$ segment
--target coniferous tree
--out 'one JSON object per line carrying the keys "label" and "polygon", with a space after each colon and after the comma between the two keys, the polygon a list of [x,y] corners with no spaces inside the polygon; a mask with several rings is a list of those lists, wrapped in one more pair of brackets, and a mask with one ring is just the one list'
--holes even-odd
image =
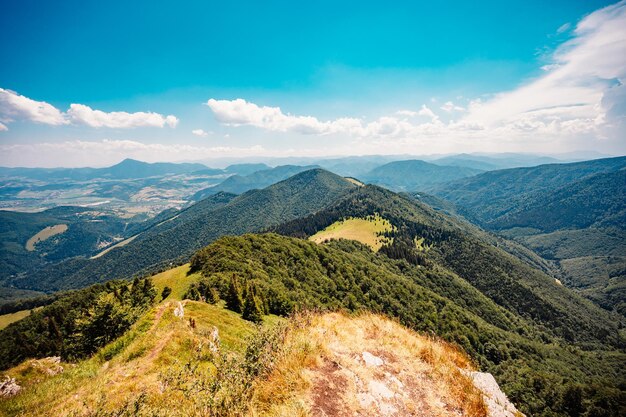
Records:
{"label": "coniferous tree", "polygon": [[233,275],[229,284],[228,290],[225,299],[227,308],[235,312],[240,313],[242,312],[242,306],[243,304],[241,292],[240,285],[236,276],[237,275]]}
{"label": "coniferous tree", "polygon": [[263,314],[260,303],[257,296],[255,295],[256,291],[254,285],[249,285],[247,288],[246,294],[243,306],[242,318],[257,323],[261,323]]}
{"label": "coniferous tree", "polygon": [[161,296],[162,300],[166,299],[171,293],[172,289],[170,287],[166,286],[165,286],[162,291]]}

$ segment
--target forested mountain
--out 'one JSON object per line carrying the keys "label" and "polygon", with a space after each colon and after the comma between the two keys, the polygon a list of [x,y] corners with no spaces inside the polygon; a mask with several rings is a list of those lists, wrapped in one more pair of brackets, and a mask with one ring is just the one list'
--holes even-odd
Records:
{"label": "forested mountain", "polygon": [[[182,298],[219,303],[253,321],[263,320],[264,313],[282,316],[304,309],[375,311],[397,318],[402,324],[419,331],[434,334],[462,348],[485,371],[493,373],[508,396],[528,415],[549,416],[600,415],[619,416],[625,408],[624,393],[624,319],[600,308],[533,266],[541,264],[510,242],[491,235],[460,219],[438,212],[413,198],[372,185],[358,186],[325,170],[311,169],[262,190],[253,190],[238,196],[221,192],[173,215],[134,237],[132,241],[95,259],[85,259],[13,281],[26,288],[52,289],[78,287],[119,277],[127,277],[191,259],[190,272],[169,283]],[[66,360],[83,357],[124,332],[138,319],[139,327],[100,353],[109,360],[151,326],[140,316],[154,295],[149,285],[136,280],[130,293],[122,283],[100,285],[64,296],[0,332],[0,347],[6,368],[24,358],[59,354]],[[341,240],[320,244],[302,240],[334,223],[347,218],[385,219],[392,227],[384,229],[384,244],[377,253],[359,242]],[[111,312],[117,327],[94,325]],[[276,232],[257,235],[227,236],[266,230]],[[89,329],[90,339],[83,339],[83,329]],[[150,317],[161,317],[154,311]]]}
{"label": "forested mountain", "polygon": [[557,159],[545,156],[531,155],[507,153],[501,154],[486,155],[468,154],[462,154],[447,156],[430,161],[435,164],[450,166],[458,166],[478,169],[486,171],[501,169],[521,167],[529,167],[546,164],[562,162]]}
{"label": "forested mountain", "polygon": [[431,187],[425,190],[452,202],[464,209],[465,213],[482,224],[516,207],[526,198],[528,193],[554,190],[595,174],[614,172],[626,167],[626,157],[618,157],[566,164],[552,164],[526,168],[519,168],[490,171],[471,177],[462,179]]}
{"label": "forested mountain", "polygon": [[114,249],[95,259],[76,258],[9,281],[14,287],[50,291],[80,287],[114,278],[127,278],[140,272],[153,271],[187,259],[196,250],[225,234],[238,234],[260,230],[322,209],[346,192],[356,187],[344,178],[320,169],[314,169],[299,174],[262,190],[253,190],[235,198],[228,194],[220,193],[189,207],[182,213],[133,237],[126,245]]}
{"label": "forested mountain", "polygon": [[[381,253],[376,254],[364,245],[348,241],[336,241],[324,245],[267,234],[223,238],[197,253],[192,260],[192,269],[201,271],[206,280],[200,287],[214,290],[228,302],[234,275],[242,288],[253,287],[260,303],[271,313],[284,314],[296,308],[347,309],[352,311],[362,309],[379,311],[397,318],[403,324],[423,332],[432,332],[462,347],[486,371],[494,373],[503,389],[524,412],[534,416],[571,415],[596,408],[609,415],[619,415],[626,405],[620,386],[626,376],[618,363],[626,358],[612,343],[618,342],[617,327],[606,322],[605,314],[592,306],[579,316],[568,308],[579,308],[586,302],[567,290],[560,290],[563,304],[542,300],[543,296],[527,298],[523,308],[517,311],[501,302],[506,298],[520,300],[533,290],[537,295],[549,287],[529,289],[529,282],[516,277],[516,285],[530,290],[517,294],[511,294],[512,287],[502,289],[498,296],[467,284],[474,281],[472,269],[462,270],[458,264],[450,264],[450,270],[435,249],[449,250],[454,244],[430,235],[432,250],[425,254],[425,265],[416,265],[409,256],[395,260]],[[496,250],[487,258],[483,249],[471,258],[463,261],[475,263],[477,269],[485,268],[499,256],[508,257]],[[561,325],[546,327],[546,323],[531,317],[539,312],[547,313],[557,307],[560,315],[550,320],[565,320]],[[579,397],[571,405],[563,400],[575,391]],[[458,242],[470,251],[475,241]],[[499,268],[515,265],[500,261]],[[544,279],[536,277],[535,284]]]}
{"label": "forested mountain", "polygon": [[[84,207],[67,207],[61,206],[36,213],[28,213],[0,211],[0,283],[4,283],[12,277],[16,277],[77,256],[89,257],[118,242],[142,231],[160,222],[162,217],[158,216],[148,220],[143,216],[126,219],[121,218],[111,211]],[[0,303],[14,298],[13,293],[20,293],[12,288],[5,288],[0,294]]]}
{"label": "forested mountain", "polygon": [[261,170],[247,175],[234,175],[227,178],[219,184],[199,191],[192,197],[193,200],[198,201],[218,192],[225,192],[235,194],[240,194],[253,189],[261,189],[288,178],[301,172],[316,168],[316,166],[307,166],[285,165],[273,168]]}
{"label": "forested mountain", "polygon": [[366,182],[382,186],[397,191],[412,191],[421,190],[427,187],[461,178],[478,174],[484,171],[478,169],[456,166],[442,166],[433,164],[419,160],[407,160],[405,161],[396,161],[380,166],[361,176],[359,179]]}
{"label": "forested mountain", "polygon": [[[553,278],[523,262],[501,249],[494,246],[488,237],[471,225],[434,211],[427,206],[412,199],[375,186],[359,187],[328,208],[312,215],[286,223],[273,229],[279,233],[300,237],[308,237],[338,220],[349,216],[362,217],[377,213],[395,226],[395,231],[390,233],[393,238],[392,243],[383,247],[380,251],[391,257],[407,259],[415,264],[424,265],[434,262],[454,272],[501,306],[554,330],[560,336],[581,341],[605,337],[611,320],[606,312],[569,290],[557,284]],[[415,240],[422,240],[420,247],[429,249],[420,250],[415,244]]]}
{"label": "forested mountain", "polygon": [[208,168],[202,164],[192,163],[148,163],[131,159],[125,159],[119,163],[110,167],[104,168],[57,168],[53,169],[39,168],[10,168],[0,167],[0,177],[22,177],[49,181],[54,179],[59,180],[64,179],[85,181],[98,178],[121,179],[135,179],[156,176],[162,176],[168,174],[175,174],[190,173]]}
{"label": "forested mountain", "polygon": [[626,250],[626,158],[620,157],[569,164],[547,165],[530,168],[494,171],[433,188],[435,194],[454,203],[459,211],[485,228],[517,240],[547,260],[554,263],[554,269],[563,283],[577,289],[603,307],[626,314],[626,258],[624,254]]}

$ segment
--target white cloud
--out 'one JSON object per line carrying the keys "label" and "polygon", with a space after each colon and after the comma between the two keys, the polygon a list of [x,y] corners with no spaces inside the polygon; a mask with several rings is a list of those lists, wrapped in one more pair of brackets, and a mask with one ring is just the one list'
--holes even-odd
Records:
{"label": "white cloud", "polygon": [[193,134],[200,137],[205,137],[209,135],[209,133],[204,131],[203,129],[194,129],[196,130],[192,130],[192,134]]}
{"label": "white cloud", "polygon": [[[109,113],[94,109],[82,104],[72,104],[65,114],[50,104],[42,101],[36,101],[6,89],[0,88],[0,122],[8,123],[18,120],[28,120],[33,122],[57,126],[73,123],[82,124],[93,127],[125,128],[146,127],[163,127],[168,126],[172,128],[176,127],[179,121],[174,115],[164,116],[158,113],[148,112],[127,113],[122,111]],[[3,124],[4,128],[0,130],[7,130],[7,126]]]}
{"label": "white cloud", "polygon": [[562,25],[557,29],[557,34],[561,34],[565,32],[570,29],[571,25],[570,23],[566,23]]}
{"label": "white cloud", "polygon": [[428,107],[424,104],[423,104],[421,108],[418,112],[418,115],[431,118],[433,120],[437,120],[438,116]]}
{"label": "white cloud", "polygon": [[574,37],[557,48],[548,64],[543,66],[544,75],[512,91],[501,93],[490,100],[470,105],[466,120],[483,124],[494,130],[509,132],[533,132],[552,135],[587,134],[601,136],[603,128],[611,124],[607,115],[611,115],[611,107],[621,105],[611,100],[605,100],[607,96],[618,97],[613,92],[620,88],[626,77],[626,2],[622,1],[592,13],[581,20],[573,31]]}
{"label": "white cloud", "polygon": [[465,111],[465,108],[454,104],[452,101],[447,101],[444,105],[439,108],[449,113],[453,112],[461,112]]}
{"label": "white cloud", "polygon": [[2,123],[0,121],[0,131],[7,131],[8,129],[8,127]]}
{"label": "white cloud", "polygon": [[408,117],[414,117],[418,115],[418,112],[417,112],[410,110],[401,110],[396,112],[397,115]]}
{"label": "white cloud", "polygon": [[160,114],[151,112],[139,112],[133,113],[121,112],[105,112],[93,109],[88,106],[80,104],[71,104],[67,113],[72,122],[83,124],[93,127],[124,128],[149,127],[157,127],[161,128],[167,126],[174,128],[178,123],[178,119],[172,115],[164,116]]}
{"label": "white cloud", "polygon": [[279,107],[259,106],[243,99],[227,100],[221,100],[209,99],[206,104],[210,107],[218,121],[227,125],[234,126],[250,125],[272,131],[287,132],[295,132],[307,135],[312,134],[326,134],[350,131],[351,129],[360,127],[360,120],[355,118],[342,118],[331,121],[321,121],[311,116],[297,116],[283,113]]}
{"label": "white cloud", "polygon": [[0,121],[7,123],[17,120],[30,120],[37,123],[52,125],[63,125],[68,123],[63,113],[49,103],[41,101],[36,101],[6,89],[0,88]]}

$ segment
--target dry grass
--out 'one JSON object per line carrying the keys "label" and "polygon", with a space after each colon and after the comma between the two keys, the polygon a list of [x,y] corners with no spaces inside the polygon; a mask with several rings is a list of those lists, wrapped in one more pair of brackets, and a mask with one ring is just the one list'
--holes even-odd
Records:
{"label": "dry grass", "polygon": [[26,250],[31,251],[35,251],[35,245],[38,243],[46,240],[53,236],[64,233],[69,227],[65,224],[61,224],[57,225],[51,226],[45,228],[30,238],[27,242],[25,246]]}
{"label": "dry grass", "polygon": [[[289,333],[285,348],[287,352],[267,380],[258,384],[252,404],[253,415],[270,416],[312,415],[316,416],[373,415],[470,416],[474,417],[485,416],[487,411],[480,391],[475,388],[470,378],[464,375],[459,369],[473,369],[467,356],[445,342],[417,334],[386,318],[373,314],[363,314],[355,318],[333,313],[308,318],[309,323],[300,326]],[[382,360],[380,366],[368,366],[364,360],[364,351]]]}
{"label": "dry grass", "polygon": [[6,327],[10,324],[20,320],[30,315],[31,310],[23,310],[13,313],[5,314],[0,316],[0,331]]}
{"label": "dry grass", "polygon": [[[74,365],[64,364],[65,372],[55,376],[46,375],[27,362],[7,372],[25,386],[24,392],[11,399],[0,401],[0,416],[92,416],[159,415],[176,416],[213,415],[216,409],[220,415],[283,416],[403,415],[484,417],[486,409],[480,393],[461,369],[473,369],[470,360],[455,348],[439,340],[419,335],[382,316],[366,313],[356,316],[334,313],[322,314],[302,314],[291,319],[284,331],[283,319],[267,316],[265,333],[224,308],[199,302],[183,301],[185,314],[183,320],[174,316],[173,311],[178,301],[168,299],[151,310],[122,337],[104,348],[92,358]],[[154,278],[162,285],[188,275],[184,266]],[[216,326],[221,341],[219,354],[211,350],[210,334]],[[363,360],[365,351],[383,362],[371,367]],[[256,344],[259,354],[250,360],[250,346]],[[250,373],[250,366],[264,370]],[[189,318],[195,319],[195,328],[190,325]]]}

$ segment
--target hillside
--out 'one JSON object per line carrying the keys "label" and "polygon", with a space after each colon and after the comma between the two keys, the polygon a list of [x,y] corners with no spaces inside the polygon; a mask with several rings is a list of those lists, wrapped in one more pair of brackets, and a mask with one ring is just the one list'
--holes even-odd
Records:
{"label": "hillside", "polygon": [[219,184],[199,191],[192,196],[192,200],[198,201],[218,192],[225,192],[235,194],[240,194],[253,189],[260,189],[265,188],[273,184],[284,180],[301,172],[317,168],[316,166],[307,166],[285,165],[273,168],[257,171],[248,175],[234,175],[229,177]]}
{"label": "hillside", "polygon": [[181,319],[173,314],[179,303],[172,296],[145,314],[122,339],[103,348],[92,358],[74,365],[52,359],[30,360],[4,373],[15,379],[21,390],[15,397],[0,400],[0,409],[6,416],[59,415],[103,415],[166,415],[170,416],[233,415],[349,415],[376,410],[383,415],[394,409],[394,416],[412,415],[417,410],[424,416],[496,416],[505,407],[512,417],[516,411],[511,404],[499,405],[493,399],[503,395],[496,386],[486,387],[474,382],[474,378],[486,376],[475,371],[467,356],[451,345],[415,333],[384,317],[368,314],[351,317],[339,314],[331,314],[295,317],[286,322],[267,317],[265,327],[257,329],[234,313],[217,306],[186,300],[182,302],[184,315]]}
{"label": "hillside", "polygon": [[[158,218],[147,220],[142,215],[131,218],[120,218],[113,211],[83,207],[59,207],[36,213],[27,213],[0,211],[0,284],[13,277],[78,256],[91,256],[104,248],[124,239],[149,227],[160,220]],[[8,288],[0,295],[0,303],[9,299],[15,290]]]}
{"label": "hillside", "polygon": [[527,168],[519,168],[491,171],[467,178],[432,187],[428,191],[435,195],[450,201],[463,208],[466,214],[477,220],[481,224],[502,214],[517,206],[529,193],[554,190],[595,174],[608,173],[618,171],[626,166],[626,156],[565,164],[550,164]]}
{"label": "hillside", "polygon": [[414,191],[423,189],[430,186],[478,174],[484,171],[478,169],[456,166],[443,166],[433,164],[419,160],[408,160],[391,162],[373,169],[365,174],[358,178],[369,183],[379,185],[397,191]]}
{"label": "hillside", "polygon": [[494,171],[435,188],[433,192],[456,205],[457,210],[484,227],[520,242],[548,261],[563,283],[577,290],[604,308],[626,314],[626,306],[623,301],[626,294],[626,259],[623,254],[626,249],[626,194],[626,158],[621,157],[570,164],[548,165],[525,169]]}
{"label": "hillside", "polygon": [[208,168],[202,164],[192,163],[148,163],[131,159],[125,159],[119,163],[110,167],[102,168],[58,168],[54,169],[38,168],[10,168],[0,167],[0,177],[21,177],[44,180],[59,179],[67,179],[83,181],[92,180],[98,178],[121,179],[132,179],[145,178],[155,176],[162,176],[168,174],[176,174],[189,173]]}
{"label": "hillside", "polygon": [[[584,334],[591,322],[564,323],[581,334],[570,335],[583,349],[557,336],[563,329],[552,330],[526,316],[499,306],[458,275],[442,266],[422,266],[376,254],[364,245],[342,240],[323,245],[273,234],[221,238],[192,257],[191,272],[184,266],[156,276],[152,280],[158,294],[167,286],[173,289],[163,305],[152,309],[135,324],[130,331],[95,356],[37,389],[0,405],[19,414],[37,407],[83,407],[84,402],[122,409],[139,405],[147,410],[154,406],[168,407],[191,398],[190,409],[200,404],[206,407],[224,404],[231,408],[242,402],[202,402],[200,398],[220,398],[242,382],[228,377],[217,385],[205,379],[197,386],[198,378],[216,374],[194,371],[208,368],[211,331],[201,330],[218,327],[221,340],[234,342],[228,349],[241,345],[228,327],[233,325],[240,336],[248,325],[231,312],[220,313],[223,299],[229,309],[234,309],[231,288],[245,288],[245,301],[253,293],[254,305],[266,313],[281,315],[308,308],[322,309],[373,310],[392,316],[410,328],[438,336],[463,348],[482,371],[493,373],[505,392],[522,411],[534,415],[568,415],[568,405],[558,400],[572,392],[579,392],[582,410],[616,403],[608,415],[619,415],[622,406],[617,386],[625,377],[619,365],[626,357],[610,346],[609,328],[593,342],[593,334]],[[118,293],[115,284],[80,291],[81,296],[59,301],[10,326],[0,334],[1,358],[15,358],[30,336],[33,342],[29,356],[63,355],[76,350],[72,337],[74,317],[82,315],[62,313],[68,306],[88,311],[93,299],[109,300],[106,292]],[[343,364],[343,355],[355,346],[365,350],[370,342],[354,339],[370,332],[353,331],[355,324],[331,319],[344,333],[338,332],[338,339],[322,351],[328,359]],[[266,384],[255,384],[272,398],[287,374],[296,378],[281,395],[288,407],[293,399],[310,398],[307,390],[298,388],[298,374],[291,365]],[[262,356],[248,355],[275,364],[281,360],[270,360],[268,356],[280,358],[290,338],[262,332],[253,349],[272,343]],[[370,330],[376,333],[378,350],[367,351],[392,366],[411,367],[405,360],[401,350],[386,354],[379,338],[390,326],[380,322]],[[184,326],[172,314],[176,303],[166,304],[180,297],[211,301],[218,306],[190,301],[186,302]],[[59,340],[46,324],[51,321],[45,317],[65,317],[58,325],[67,335]],[[308,353],[316,327],[309,328],[308,320],[294,327],[307,335]],[[395,336],[404,343],[401,329],[397,328],[385,340],[393,344]],[[405,380],[406,374],[391,374],[419,391],[419,383]],[[156,402],[148,400],[164,390],[171,394]],[[205,387],[208,391],[186,391],[190,386]],[[115,395],[116,401],[102,401],[102,395]],[[297,354],[296,364],[321,363],[305,361]],[[261,408],[284,405],[274,400]],[[271,324],[278,319],[267,315],[264,321]],[[106,393],[98,389],[104,382],[108,381]],[[196,329],[186,323],[189,318],[194,318]],[[340,347],[349,340],[358,340],[353,345]],[[206,322],[208,316],[216,317],[217,322]],[[348,367],[360,376],[361,368]],[[333,399],[342,407],[353,406]],[[200,350],[189,349],[185,346],[201,346]],[[386,404],[375,397],[375,405]],[[229,369],[238,362],[227,362]],[[35,398],[50,399],[34,403]],[[207,392],[212,394],[183,396]],[[162,324],[154,324],[155,316]]]}
{"label": "hillside", "polygon": [[76,258],[10,281],[15,287],[31,289],[36,288],[47,291],[82,287],[97,282],[101,282],[114,278],[126,278],[145,271],[154,271],[166,268],[174,262],[183,263],[197,250],[224,234],[239,234],[260,230],[322,209],[356,186],[343,178],[319,169],[304,172],[262,190],[250,191],[235,198],[228,194],[220,193],[189,207],[183,212],[141,233],[125,246],[117,248],[96,259]]}

